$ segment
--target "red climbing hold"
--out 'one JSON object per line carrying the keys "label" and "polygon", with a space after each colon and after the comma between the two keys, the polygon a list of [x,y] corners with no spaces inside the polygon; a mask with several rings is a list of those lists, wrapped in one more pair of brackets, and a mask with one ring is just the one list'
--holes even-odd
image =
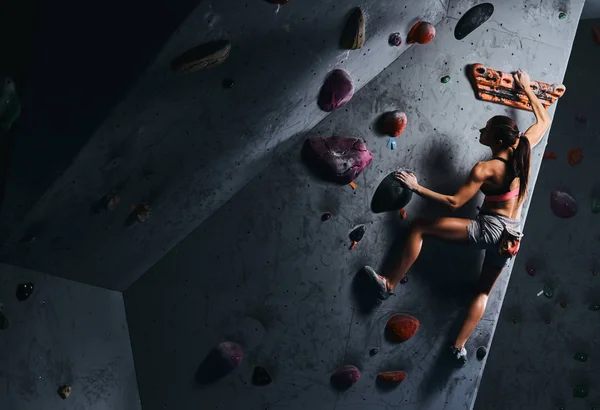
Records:
{"label": "red climbing hold", "polygon": [[577,213],[578,207],[576,201],[572,196],[565,192],[559,191],[551,191],[550,202],[551,209],[556,216],[564,219],[573,217]]}
{"label": "red climbing hold", "polygon": [[400,383],[407,377],[407,373],[403,371],[388,371],[384,372],[381,372],[377,374],[377,380],[381,382],[388,383]]}
{"label": "red climbing hold", "polygon": [[352,365],[344,365],[336,370],[332,375],[330,379],[331,382],[334,387],[339,390],[345,390],[349,388],[356,383],[359,379],[361,375],[360,370],[356,367]]}
{"label": "red climbing hold", "polygon": [[569,151],[568,156],[568,161],[569,165],[573,166],[578,164],[582,161],[583,157],[583,153],[581,148],[577,148]]}
{"label": "red climbing hold", "polygon": [[407,341],[415,335],[419,327],[419,320],[407,314],[396,314],[389,319],[386,325],[386,331],[390,339],[394,342],[402,343]]}
{"label": "red climbing hold", "polygon": [[525,267],[526,271],[530,276],[534,276],[536,271],[536,268],[532,265],[526,264]]}
{"label": "red climbing hold", "polygon": [[354,91],[352,80],[346,72],[340,69],[336,69],[329,75],[322,86],[318,100],[318,105],[323,111],[330,112],[344,105],[353,97]]}
{"label": "red climbing hold", "polygon": [[405,219],[407,218],[407,214],[404,208],[402,208],[399,210],[399,214],[401,219]]}
{"label": "red climbing hold", "polygon": [[407,124],[407,117],[405,113],[400,111],[393,111],[384,114],[381,118],[381,130],[383,133],[392,137],[397,137],[401,135],[405,128]]}
{"label": "red climbing hold", "polygon": [[407,37],[407,42],[410,44],[417,43],[422,44],[426,44],[432,41],[436,34],[435,26],[428,22],[418,21],[412,28],[409,33]]}
{"label": "red climbing hold", "polygon": [[543,156],[543,159],[550,159],[554,160],[558,158],[557,157],[556,153],[552,152],[545,152]]}
{"label": "red climbing hold", "polygon": [[595,42],[599,45],[600,45],[600,27],[596,26],[593,26],[592,29],[592,36]]}

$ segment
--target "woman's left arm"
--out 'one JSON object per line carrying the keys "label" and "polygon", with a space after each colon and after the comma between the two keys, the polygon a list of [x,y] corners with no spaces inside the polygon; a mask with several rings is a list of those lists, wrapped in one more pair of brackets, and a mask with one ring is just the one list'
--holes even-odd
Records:
{"label": "woman's left arm", "polygon": [[475,196],[477,192],[481,187],[486,178],[486,168],[484,163],[480,162],[475,165],[471,171],[466,181],[454,195],[446,195],[435,192],[418,184],[417,180],[415,175],[404,171],[396,172],[394,177],[420,196],[440,202],[450,207],[453,211],[458,209]]}

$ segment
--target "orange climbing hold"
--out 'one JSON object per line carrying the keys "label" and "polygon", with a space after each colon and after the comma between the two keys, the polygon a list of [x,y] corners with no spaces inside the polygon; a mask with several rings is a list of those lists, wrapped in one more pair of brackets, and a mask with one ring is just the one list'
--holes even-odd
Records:
{"label": "orange climbing hold", "polygon": [[401,208],[399,211],[399,212],[401,219],[405,219],[407,218],[407,214],[404,208]]}
{"label": "orange climbing hold", "polygon": [[378,381],[386,383],[400,383],[407,377],[407,373],[403,371],[388,371],[384,372],[377,373],[377,377]]}
{"label": "orange climbing hold", "polygon": [[436,31],[435,27],[431,23],[422,21],[418,21],[411,29],[408,34],[407,38],[407,42],[410,44],[417,43],[422,44],[426,44],[432,41],[436,35]]}
{"label": "orange climbing hold", "polygon": [[[481,64],[477,63],[470,66],[468,70],[476,96],[480,100],[497,103],[525,110],[532,111],[532,108],[526,95],[515,82],[512,74],[488,68]],[[531,87],[543,106],[547,108],[553,104],[563,95],[566,90],[565,86],[561,84],[552,84],[536,81],[532,81]]]}
{"label": "orange climbing hold", "polygon": [[557,157],[556,153],[552,152],[545,152],[543,156],[543,159],[550,159],[554,160],[558,158]]}
{"label": "orange climbing hold", "polygon": [[389,319],[386,325],[386,331],[391,341],[400,343],[405,342],[415,335],[419,327],[419,320],[407,314],[396,314]]}
{"label": "orange climbing hold", "polygon": [[581,148],[577,148],[569,151],[568,156],[568,161],[569,165],[573,166],[578,164],[582,161],[583,157],[583,153]]}
{"label": "orange climbing hold", "polygon": [[352,180],[349,184],[352,188],[352,189],[356,190],[357,188],[357,184],[353,181]]}

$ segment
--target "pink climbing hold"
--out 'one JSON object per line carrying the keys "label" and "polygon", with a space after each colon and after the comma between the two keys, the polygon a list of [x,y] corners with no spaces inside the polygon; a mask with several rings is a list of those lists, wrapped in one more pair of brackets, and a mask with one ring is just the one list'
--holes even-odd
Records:
{"label": "pink climbing hold", "polygon": [[322,86],[318,100],[318,104],[321,109],[327,112],[330,112],[346,104],[354,96],[354,86],[350,77],[346,72],[340,69],[335,69],[328,77]]}
{"label": "pink climbing hold", "polygon": [[358,176],[372,161],[373,155],[367,148],[365,143],[362,139],[337,136],[328,138],[314,137],[309,137],[305,142],[303,150],[303,154],[309,165],[313,167],[316,172],[326,179],[343,185],[348,184],[358,177]]}
{"label": "pink climbing hold", "polygon": [[222,358],[224,359],[231,369],[238,367],[242,361],[243,355],[243,351],[240,345],[236,343],[232,342],[223,342],[218,345],[216,349],[220,353]]}
{"label": "pink climbing hold", "polygon": [[565,192],[559,191],[552,191],[550,197],[550,203],[551,209],[556,216],[564,219],[573,217],[577,213],[578,207],[576,200],[572,196]]}
{"label": "pink climbing hold", "polygon": [[390,35],[388,41],[391,46],[395,46],[397,47],[401,45],[402,43],[402,39],[400,33],[396,32]]}
{"label": "pink climbing hold", "polygon": [[344,365],[337,369],[332,375],[330,380],[332,384],[336,389],[341,390],[345,390],[349,388],[356,383],[359,379],[361,375],[360,370],[356,367],[352,365]]}

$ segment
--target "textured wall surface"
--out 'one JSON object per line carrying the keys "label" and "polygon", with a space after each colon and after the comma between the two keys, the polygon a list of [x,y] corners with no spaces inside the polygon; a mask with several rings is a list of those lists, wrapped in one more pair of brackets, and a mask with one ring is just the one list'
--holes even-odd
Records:
{"label": "textured wall surface", "polygon": [[[478,130],[490,116],[503,113],[513,116],[523,129],[533,122],[533,114],[475,100],[464,66],[477,61],[502,70],[527,69],[535,80],[562,82],[583,1],[569,3],[569,18],[559,21],[557,2],[496,2],[496,13],[488,23],[461,42],[452,35],[457,20],[474,2],[450,1],[448,17],[437,25],[437,38],[428,45],[412,47],[357,94],[349,104],[326,118],[307,134],[297,136],[279,149],[281,155],[126,291],[125,298],[142,402],[146,410],[167,408],[252,409],[390,409],[402,404],[403,409],[471,409],[485,363],[474,359],[475,348],[490,344],[511,270],[506,270],[497,284],[485,316],[467,345],[470,361],[464,369],[454,370],[447,361],[447,343],[456,336],[478,277],[481,255],[469,247],[429,240],[407,283],[399,288],[397,296],[378,306],[365,293],[359,270],[366,263],[379,267],[395,260],[409,222],[419,215],[449,215],[450,211],[415,197],[407,208],[408,220],[399,220],[396,213],[374,214],[369,210],[372,194],[385,175],[401,166],[413,168],[424,185],[448,193],[457,188],[476,161],[490,157],[489,151],[477,143]],[[375,156],[373,162],[357,180],[358,190],[326,183],[312,176],[300,160],[300,149],[305,135],[322,136],[340,135],[364,138]],[[223,339],[239,342],[246,351],[241,367],[211,387],[195,386],[194,373],[210,349]],[[388,316],[401,311],[418,317],[422,325],[414,338],[402,345],[392,345],[383,338],[383,327]],[[374,133],[373,124],[384,111],[400,108],[408,114],[408,125],[394,152],[386,148],[387,138]],[[329,385],[330,373],[342,364],[354,364],[362,370],[362,377],[351,390],[338,395]],[[381,391],[374,382],[375,374],[383,370],[407,370],[408,378],[394,391]],[[275,380],[267,387],[253,387],[250,381],[254,365],[266,366]],[[350,229],[360,223],[368,224],[366,236],[353,251],[348,250]],[[534,149],[533,187],[547,139]],[[472,217],[481,201],[479,196],[458,212],[458,216]],[[332,212],[332,220],[321,222],[323,212]],[[450,74],[453,81],[442,85],[440,77]],[[369,349],[379,347],[379,354],[370,358]]]}
{"label": "textured wall surface", "polygon": [[[0,304],[3,312],[10,322],[9,327],[0,331],[0,408],[4,410],[61,410],[65,409],[82,410],[141,410],[123,299],[120,293],[74,282],[44,274],[2,264],[0,268]],[[26,301],[18,301],[15,295],[17,284],[33,282],[35,287],[32,295]],[[74,387],[71,396],[64,401],[57,394],[58,387],[64,384],[70,384]]]}
{"label": "textured wall surface", "polygon": [[[598,345],[600,341],[600,312],[587,310],[590,304],[600,304],[600,276],[594,276],[592,272],[600,272],[600,215],[591,213],[591,196],[599,197],[600,177],[597,170],[597,162],[600,157],[600,121],[598,117],[598,95],[596,63],[600,63],[600,46],[594,43],[590,34],[591,24],[599,24],[600,20],[585,20],[580,23],[565,79],[567,90],[557,109],[547,150],[557,153],[557,160],[544,160],[533,197],[527,222],[526,237],[520,254],[517,258],[477,401],[475,409],[548,409],[563,406],[567,409],[589,409],[600,406],[600,361]],[[557,218],[550,209],[550,192],[557,189],[569,192],[578,200],[578,213],[574,218],[565,220]],[[575,148],[582,148],[584,157],[581,163],[572,167],[568,164],[568,152]],[[585,399],[573,398],[572,391],[577,384],[588,385],[590,395]],[[547,283],[554,288],[554,297],[536,296]],[[588,353],[589,359],[584,364],[573,359],[576,352]],[[535,276],[527,275],[525,264],[536,266]],[[584,125],[576,120],[576,115],[585,115],[590,119]]]}
{"label": "textured wall surface", "polygon": [[600,17],[600,0],[586,0],[582,14],[581,18],[584,19],[594,19]]}
{"label": "textured wall surface", "polygon": [[[360,4],[330,0],[293,1],[280,8],[261,0],[239,2],[203,2],[187,19],[173,35],[124,100],[103,123],[67,169],[51,186],[27,214],[23,216],[19,193],[31,187],[18,178],[8,187],[2,216],[4,241],[0,257],[5,262],[112,289],[124,290],[173,246],[180,241],[267,165],[278,152],[282,142],[312,127],[327,115],[315,105],[319,89],[325,77],[333,68],[343,68],[351,74],[358,89],[372,79],[408,48],[406,42],[399,48],[388,46],[389,33],[399,31],[404,39],[411,26],[420,18],[437,23],[447,11],[440,0],[410,1],[387,0]],[[229,38],[233,46],[230,58],[220,67],[188,75],[171,73],[169,63],[174,57],[199,43],[220,38]],[[349,10],[361,4],[367,17],[367,42],[361,50],[350,52],[339,47],[340,35]],[[151,220],[144,225],[127,228],[125,224],[132,206],[147,200],[154,210]],[[122,205],[112,213],[93,214],[89,209],[109,190],[115,190],[121,195]],[[37,240],[30,245],[19,241],[29,231],[35,232]],[[227,76],[236,81],[233,89],[223,89],[222,82]]]}

